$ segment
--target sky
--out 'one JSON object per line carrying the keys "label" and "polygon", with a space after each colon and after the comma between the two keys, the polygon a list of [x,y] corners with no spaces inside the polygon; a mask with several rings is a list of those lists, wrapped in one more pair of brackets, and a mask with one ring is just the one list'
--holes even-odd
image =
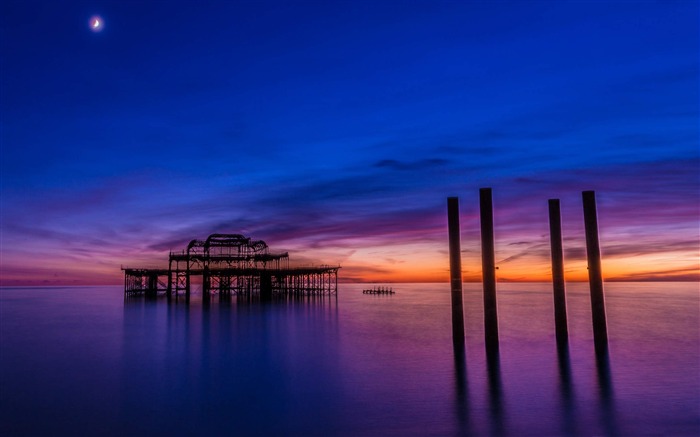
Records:
{"label": "sky", "polygon": [[[266,241],[273,251],[288,251],[294,265],[340,264],[340,281],[449,281],[446,197],[459,196],[464,280],[480,281],[479,187],[493,188],[498,281],[547,281],[551,278],[547,200],[561,199],[566,277],[569,281],[587,280],[581,191],[596,190],[605,281],[700,280],[699,7],[698,1],[334,1],[6,1],[0,5],[0,286],[122,284],[121,266],[167,267],[168,252],[214,233],[237,233]],[[90,28],[93,16],[102,18],[99,33]]]}

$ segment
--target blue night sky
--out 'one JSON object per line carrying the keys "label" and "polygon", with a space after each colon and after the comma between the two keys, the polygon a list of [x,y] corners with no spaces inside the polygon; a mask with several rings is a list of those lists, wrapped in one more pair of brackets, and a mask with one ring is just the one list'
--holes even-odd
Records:
{"label": "blue night sky", "polygon": [[[700,160],[698,133],[699,4],[695,1],[540,1],[484,2],[395,1],[281,2],[4,1],[1,7],[0,283],[5,285],[121,283],[120,265],[165,266],[169,250],[181,250],[189,240],[217,232],[239,233],[267,241],[273,250],[286,250],[300,263],[342,264],[341,280],[448,280],[446,196],[460,196],[464,275],[469,280],[480,279],[478,187],[494,187],[497,255],[500,280],[547,280],[549,273],[547,198],[562,199],[568,279],[586,278],[580,191],[596,189],[606,280],[698,279]],[[98,14],[104,21],[102,32],[92,32],[88,20]]]}

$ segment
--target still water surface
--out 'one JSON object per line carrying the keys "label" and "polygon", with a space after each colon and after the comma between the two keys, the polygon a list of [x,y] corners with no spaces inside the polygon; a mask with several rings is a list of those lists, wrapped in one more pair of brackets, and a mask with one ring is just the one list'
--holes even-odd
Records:
{"label": "still water surface", "polygon": [[135,299],[124,301],[121,287],[39,288],[5,288],[0,291],[0,435],[27,435],[284,435],[317,436],[598,435],[700,435],[700,365],[699,292],[697,283],[606,283],[610,360],[595,359],[587,284],[568,284],[569,351],[556,351],[550,284],[499,284],[500,357],[489,361],[484,353],[481,284],[465,284],[466,353],[455,354],[452,346],[449,284],[395,284],[396,296],[362,295],[362,286],[341,284],[337,298],[274,303],[212,302],[207,306],[195,298],[189,304]]}

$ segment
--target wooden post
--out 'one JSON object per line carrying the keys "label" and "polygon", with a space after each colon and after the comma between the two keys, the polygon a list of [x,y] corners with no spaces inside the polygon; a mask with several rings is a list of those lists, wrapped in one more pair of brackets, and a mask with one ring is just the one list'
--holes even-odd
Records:
{"label": "wooden post", "polygon": [[553,290],[555,318],[556,338],[558,344],[564,344],[568,342],[567,315],[563,256],[563,251],[560,204],[559,199],[549,199],[549,218],[552,270]]}
{"label": "wooden post", "polygon": [[485,340],[487,349],[498,350],[499,337],[498,332],[497,302],[496,295],[495,254],[493,213],[492,192],[491,188],[480,188],[480,195],[481,242],[482,248],[482,269],[484,296],[484,308]]}
{"label": "wooden post", "polygon": [[602,274],[601,259],[598,231],[598,226],[595,193],[594,191],[582,191],[587,254],[593,325],[595,348],[597,353],[603,353],[607,352],[607,328]]}
{"label": "wooden post", "polygon": [[448,213],[448,225],[450,266],[451,290],[452,314],[453,343],[457,346],[463,345],[465,340],[464,331],[463,301],[462,290],[461,251],[458,197],[448,197],[447,201]]}

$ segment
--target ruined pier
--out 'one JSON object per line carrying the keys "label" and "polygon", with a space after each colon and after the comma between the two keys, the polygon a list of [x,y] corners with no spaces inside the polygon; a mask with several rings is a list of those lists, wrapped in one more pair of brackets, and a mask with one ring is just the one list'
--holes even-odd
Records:
{"label": "ruined pier", "polygon": [[124,290],[127,296],[139,295],[154,296],[165,294],[169,297],[182,295],[189,297],[194,283],[201,282],[203,299],[208,299],[213,293],[223,297],[235,295],[257,295],[263,298],[270,298],[275,295],[300,296],[330,295],[337,293],[337,274],[340,267],[327,265],[308,267],[290,267],[288,252],[271,253],[268,246],[263,240],[256,240],[237,234],[212,234],[205,240],[192,240],[184,251],[170,252],[168,268],[122,268],[125,274]]}

